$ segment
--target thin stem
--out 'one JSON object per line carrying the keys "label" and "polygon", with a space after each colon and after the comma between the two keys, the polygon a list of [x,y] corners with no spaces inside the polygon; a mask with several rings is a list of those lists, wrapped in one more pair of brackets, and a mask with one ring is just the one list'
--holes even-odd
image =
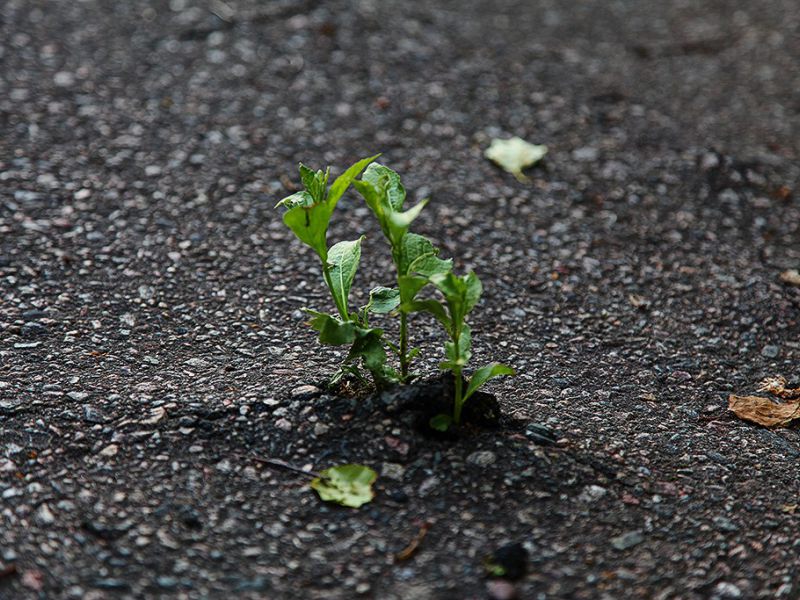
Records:
{"label": "thin stem", "polygon": [[401,377],[404,381],[407,379],[409,366],[408,349],[408,316],[406,312],[401,311],[400,316],[400,346],[399,357],[401,369]]}
{"label": "thin stem", "polygon": [[[452,370],[455,378],[454,385],[454,423],[459,424],[460,422],[462,406],[462,383],[461,366],[454,366]],[[459,360],[460,354],[459,342],[460,333],[457,329],[453,337],[454,347],[454,353],[457,361]],[[456,329],[455,324],[453,329]]]}
{"label": "thin stem", "polygon": [[453,368],[453,374],[455,378],[454,408],[454,421],[456,425],[460,423],[462,407],[462,387],[463,383],[462,378],[462,372],[460,367]]}

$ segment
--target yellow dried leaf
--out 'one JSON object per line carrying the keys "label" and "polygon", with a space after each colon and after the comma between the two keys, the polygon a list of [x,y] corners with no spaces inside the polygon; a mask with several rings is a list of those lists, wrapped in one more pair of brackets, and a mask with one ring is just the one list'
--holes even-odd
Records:
{"label": "yellow dried leaf", "polygon": [[780,275],[780,279],[784,282],[796,286],[800,286],[800,271],[794,269],[783,271]]}
{"label": "yellow dried leaf", "polygon": [[524,168],[534,165],[542,159],[548,151],[546,146],[530,144],[517,136],[507,140],[493,139],[490,146],[484,153],[485,157],[494,162],[505,170],[513,174],[521,183],[529,180],[522,172]]}
{"label": "yellow dried leaf", "polygon": [[777,403],[767,398],[755,396],[743,396],[729,395],[729,409],[736,414],[739,418],[753,422],[766,427],[772,427],[785,426],[794,420],[800,418],[800,402]]}

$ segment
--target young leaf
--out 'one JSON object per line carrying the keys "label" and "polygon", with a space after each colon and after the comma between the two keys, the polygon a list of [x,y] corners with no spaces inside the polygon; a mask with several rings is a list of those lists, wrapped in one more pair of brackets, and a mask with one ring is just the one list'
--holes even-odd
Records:
{"label": "young leaf", "polygon": [[331,291],[336,305],[342,309],[346,315],[348,311],[349,296],[353,281],[360,261],[362,237],[354,241],[343,241],[336,244],[328,250],[328,263],[330,267],[330,279]]}
{"label": "young leaf", "polygon": [[344,322],[337,318],[327,314],[311,310],[305,311],[313,316],[309,324],[313,329],[319,332],[319,341],[323,344],[336,346],[350,344],[354,342],[356,338],[357,325],[351,321]]}
{"label": "young leaf", "polygon": [[433,254],[426,254],[413,261],[409,267],[409,273],[417,273],[429,277],[436,274],[442,274],[451,271],[452,267],[452,259],[441,259]]}
{"label": "young leaf", "polygon": [[371,157],[365,158],[355,163],[336,179],[329,189],[325,203],[329,205],[331,213],[346,190],[359,174],[371,163],[381,155],[378,154]]}
{"label": "young leaf", "polygon": [[299,192],[277,203],[290,209],[283,215],[283,221],[301,241],[311,247],[323,261],[327,260],[327,250],[326,235],[331,216],[339,200],[354,179],[375,157],[371,157],[359,161],[338,177],[326,195],[325,190],[330,172],[314,171],[301,164],[301,178],[306,186],[311,186],[304,192]]}
{"label": "young leaf", "polygon": [[370,502],[374,497],[372,486],[377,478],[377,473],[368,467],[355,464],[347,464],[329,468],[320,472],[320,477],[314,478],[309,485],[319,494],[321,500],[334,502],[346,507],[358,508],[364,504]]}
{"label": "young leaf", "polygon": [[327,183],[329,175],[329,168],[324,172],[321,170],[315,171],[300,163],[299,168],[301,179],[305,188],[311,195],[316,203],[324,202]]}
{"label": "young leaf", "polygon": [[398,266],[398,272],[402,275],[417,273],[426,276],[449,271],[452,267],[452,260],[443,260],[438,258],[439,250],[424,236],[408,232],[402,239],[400,257],[400,262]]}
{"label": "young leaf", "polygon": [[392,211],[387,213],[386,218],[388,229],[390,236],[390,240],[393,246],[398,246],[404,236],[407,232],[410,225],[417,217],[428,202],[427,199],[421,201],[410,209],[404,212],[398,212]]}
{"label": "young leaf", "polygon": [[361,179],[370,183],[376,190],[380,191],[385,190],[386,196],[390,206],[393,211],[401,211],[405,201],[406,195],[406,191],[400,180],[399,174],[379,163],[372,163],[366,170]]}
{"label": "young leaf", "polygon": [[449,334],[451,334],[452,328],[452,323],[443,305],[438,301],[431,299],[425,300],[416,300],[410,303],[410,308],[409,312],[427,312],[436,318]]}
{"label": "young leaf", "polygon": [[351,349],[348,360],[358,357],[362,358],[365,367],[372,373],[381,373],[385,367],[386,357],[386,353],[381,338],[382,330],[378,329],[368,329],[358,328],[356,335],[356,339]]}
{"label": "young leaf", "polygon": [[288,210],[283,216],[283,221],[295,234],[301,241],[312,248],[322,260],[327,260],[326,234],[330,218],[330,213],[327,209],[327,205],[323,203],[309,205],[293,203]]}
{"label": "young leaf", "polygon": [[370,298],[368,304],[363,308],[371,312],[377,314],[386,314],[397,308],[400,303],[400,291],[396,289],[381,286],[377,286],[370,291]]}
{"label": "young leaf", "polygon": [[453,419],[451,415],[447,414],[439,414],[429,419],[429,426],[433,429],[442,432],[446,432],[453,423]]}
{"label": "young leaf", "polygon": [[479,300],[482,293],[482,285],[478,277],[474,272],[469,272],[463,279],[465,285],[464,306],[464,314],[466,315],[472,310]]}
{"label": "young leaf", "polygon": [[510,367],[497,363],[492,363],[476,370],[472,377],[464,394],[462,402],[464,402],[479,388],[490,379],[498,376],[509,375],[515,375],[515,371]]}
{"label": "young leaf", "polygon": [[403,275],[398,278],[398,283],[401,305],[406,312],[411,312],[409,306],[419,292],[428,282],[427,278],[413,275]]}
{"label": "young leaf", "polygon": [[299,191],[283,199],[277,203],[275,207],[283,206],[288,209],[299,207],[307,208],[312,206],[315,203],[313,195],[307,191]]}

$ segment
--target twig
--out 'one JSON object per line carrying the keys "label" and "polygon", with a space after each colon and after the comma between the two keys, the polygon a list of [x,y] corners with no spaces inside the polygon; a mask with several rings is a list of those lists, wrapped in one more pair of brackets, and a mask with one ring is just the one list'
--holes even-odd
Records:
{"label": "twig", "polygon": [[321,474],[314,471],[308,471],[290,464],[279,459],[269,458],[265,458],[250,454],[246,455],[234,454],[239,458],[247,460],[248,459],[276,468],[284,469],[290,471],[310,477],[326,478]]}
{"label": "twig", "polygon": [[416,552],[426,535],[431,526],[431,522],[425,522],[420,528],[417,534],[406,547],[395,555],[395,561],[398,562],[404,561],[410,559]]}

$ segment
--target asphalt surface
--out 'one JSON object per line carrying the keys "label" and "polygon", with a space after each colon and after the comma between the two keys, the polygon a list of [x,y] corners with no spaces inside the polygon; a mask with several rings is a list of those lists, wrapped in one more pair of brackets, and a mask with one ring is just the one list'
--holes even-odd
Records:
{"label": "asphalt surface", "polygon": [[[800,289],[780,281],[781,271],[800,268],[800,166],[800,5],[790,0],[679,2],[194,2],[4,1],[0,7],[0,599],[210,598],[585,598],[799,598],[797,507],[800,437],[796,429],[767,430],[738,420],[727,411],[727,395],[753,393],[766,375],[798,379]],[[317,388],[335,369],[342,353],[317,345],[301,308],[330,309],[313,256],[286,231],[273,205],[297,183],[296,162],[337,170],[375,152],[402,176],[411,198],[432,198],[415,227],[484,281],[485,297],[472,318],[476,359],[509,362],[520,375],[489,384],[506,416],[498,429],[473,429],[453,441],[424,435],[414,412],[357,391],[326,392]],[[379,471],[376,500],[356,511],[321,503],[303,475],[257,462],[250,454],[313,469],[354,461]],[[356,298],[386,279],[388,265],[379,230],[355,193],[341,202],[330,238],[367,236]],[[514,136],[549,146],[549,154],[522,184],[482,157],[492,138]],[[486,579],[485,558],[509,543],[525,548],[525,573],[509,582]],[[435,324],[420,316],[413,323],[422,372],[434,377],[441,354]],[[406,561],[395,556],[419,536],[419,547]]]}

